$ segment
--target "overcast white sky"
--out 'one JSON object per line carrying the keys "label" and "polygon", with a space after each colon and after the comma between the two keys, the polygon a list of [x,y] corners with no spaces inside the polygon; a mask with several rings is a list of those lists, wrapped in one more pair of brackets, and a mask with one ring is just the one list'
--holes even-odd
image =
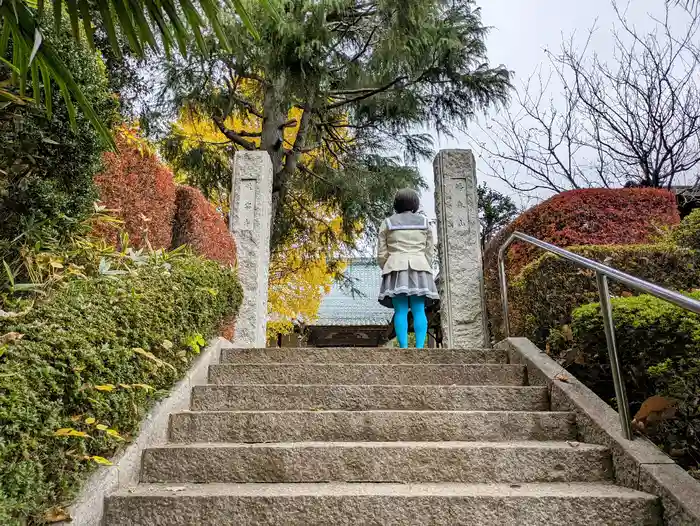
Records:
{"label": "overcast white sky", "polygon": [[[610,56],[612,47],[611,30],[615,17],[610,0],[477,0],[481,7],[484,24],[493,28],[488,39],[489,60],[492,65],[503,64],[514,73],[514,86],[519,87],[541,64],[546,63],[545,49],[558,50],[563,36],[567,38],[575,33],[585,38],[589,29],[595,24],[597,31],[591,47],[602,57]],[[641,30],[652,28],[653,24],[648,15],[659,16],[663,11],[663,0],[634,0],[628,5],[625,0],[618,0],[618,5],[627,8],[629,19]],[[420,172],[430,186],[430,190],[423,198],[424,209],[430,217],[434,217],[433,179],[432,162],[426,161],[419,165]],[[462,134],[457,134],[454,139],[441,139],[435,136],[435,149],[452,148],[473,148],[477,156],[476,147]],[[479,180],[504,193],[511,193],[507,186],[498,180],[486,177],[481,173],[477,173]],[[479,167],[477,158],[477,172]]]}

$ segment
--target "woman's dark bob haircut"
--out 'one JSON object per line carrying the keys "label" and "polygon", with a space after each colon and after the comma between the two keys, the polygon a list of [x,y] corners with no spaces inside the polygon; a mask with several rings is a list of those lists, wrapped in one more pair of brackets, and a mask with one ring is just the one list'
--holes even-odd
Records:
{"label": "woman's dark bob haircut", "polygon": [[398,191],[395,196],[394,203],[394,209],[396,213],[411,212],[415,213],[418,212],[420,205],[420,196],[414,189],[406,188]]}

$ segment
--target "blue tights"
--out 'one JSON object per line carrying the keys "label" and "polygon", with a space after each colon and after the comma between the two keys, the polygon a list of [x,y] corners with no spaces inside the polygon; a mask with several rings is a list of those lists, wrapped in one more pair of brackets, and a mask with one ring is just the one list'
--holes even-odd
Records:
{"label": "blue tights", "polygon": [[409,305],[413,316],[414,328],[417,348],[424,348],[427,332],[428,325],[425,310],[425,298],[421,296],[397,296],[392,299],[395,311],[394,324],[396,333],[400,348],[408,348],[408,319]]}

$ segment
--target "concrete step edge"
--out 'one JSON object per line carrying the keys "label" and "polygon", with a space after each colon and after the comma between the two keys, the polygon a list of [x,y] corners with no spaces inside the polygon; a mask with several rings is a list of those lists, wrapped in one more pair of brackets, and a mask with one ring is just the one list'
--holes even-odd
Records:
{"label": "concrete step edge", "polygon": [[320,449],[339,448],[386,449],[409,448],[444,449],[535,449],[563,449],[569,451],[609,451],[608,447],[603,445],[571,441],[545,440],[541,441],[531,440],[515,440],[490,442],[480,441],[395,441],[360,442],[354,441],[311,441],[289,442],[246,443],[226,442],[170,443],[146,448],[145,450],[215,449],[268,449],[299,448]]}
{"label": "concrete step edge", "polygon": [[219,363],[210,365],[209,367],[219,367],[233,369],[247,367],[264,367],[268,369],[277,369],[293,367],[343,368],[354,367],[379,367],[394,368],[417,369],[445,369],[449,368],[462,369],[498,369],[511,370],[524,369],[525,365],[514,363],[369,363],[355,362],[351,363],[341,362],[310,362],[306,363],[292,362],[242,362],[240,363]]}
{"label": "concrete step edge", "polygon": [[487,348],[481,348],[477,347],[471,348],[413,348],[402,349],[387,347],[248,347],[242,348],[222,346],[220,350],[233,351],[276,351],[280,350],[285,351],[309,351],[313,350],[328,351],[352,351],[361,352],[375,350],[384,350],[400,352],[405,351],[427,352],[432,351],[465,352],[501,352],[501,349]]}
{"label": "concrete step edge", "polygon": [[577,436],[575,413],[542,411],[422,411],[400,410],[350,411],[306,410],[274,411],[190,411],[170,414],[169,437],[173,443],[218,442],[341,441],[437,441],[450,440],[481,441],[525,440],[574,440]]}
{"label": "concrete step edge", "polygon": [[200,411],[182,410],[171,415],[185,414],[190,415],[205,415],[209,414],[220,415],[227,413],[238,414],[308,414],[350,414],[355,415],[366,413],[375,415],[380,414],[396,414],[405,415],[413,413],[424,415],[472,414],[477,415],[486,414],[490,416],[516,414],[520,415],[525,414],[536,416],[551,415],[565,417],[575,415],[570,411],[512,411],[500,410],[496,411],[486,410],[390,410],[384,409],[353,411],[347,410],[321,409],[295,410],[235,410],[213,411]]}
{"label": "concrete step edge", "polygon": [[463,410],[467,409],[482,410],[548,410],[550,406],[548,388],[544,386],[501,385],[379,384],[251,384],[209,384],[193,386],[190,409],[195,410],[291,409],[324,408],[342,410],[368,410],[372,409],[405,410],[413,409],[434,410]]}
{"label": "concrete step edge", "polygon": [[150,448],[144,452],[141,473],[141,482],[240,482],[314,482],[323,481],[409,483],[432,482],[545,482],[550,481],[591,482],[612,479],[612,465],[609,450],[601,446],[561,442],[544,442],[539,445],[535,441],[523,443],[449,442],[298,442],[255,444],[191,444]]}
{"label": "concrete step edge", "polygon": [[476,388],[491,389],[500,389],[535,390],[539,391],[548,390],[547,386],[533,385],[510,385],[476,384],[463,385],[457,384],[450,385],[440,384],[331,384],[305,383],[297,383],[293,384],[279,383],[237,384],[229,384],[223,383],[219,384],[210,383],[192,386],[196,390],[207,389],[212,389],[233,388],[238,389],[261,388],[330,388],[341,387],[352,388],[427,388],[450,389],[459,389],[468,390]]}
{"label": "concrete step edge", "polygon": [[592,497],[655,500],[659,497],[650,494],[605,482],[581,483],[526,483],[520,484],[498,483],[418,483],[410,484],[364,483],[349,483],[332,482],[328,483],[292,483],[198,484],[140,484],[134,487],[116,492],[109,498],[158,497],[193,497],[214,498],[218,496],[234,496],[260,498],[289,497],[323,497],[327,496],[346,497],[376,496],[405,497],[437,496],[441,497],[464,496],[487,497],[529,497],[552,496],[567,498],[585,498]]}
{"label": "concrete step edge", "polygon": [[408,364],[308,363],[228,363],[211,365],[208,372],[208,383],[221,384],[244,384],[285,383],[290,384],[309,383],[333,385],[338,383],[351,384],[425,384],[464,385],[477,384],[500,385],[523,385],[526,377],[524,365],[510,364]]}
{"label": "concrete step edge", "polygon": [[334,362],[342,363],[507,363],[508,355],[505,350],[497,349],[471,349],[465,350],[443,349],[401,349],[379,348],[269,348],[247,349],[226,348],[221,350],[220,359],[221,363],[261,362],[270,363],[290,362],[295,363],[307,363],[311,362],[324,363]]}

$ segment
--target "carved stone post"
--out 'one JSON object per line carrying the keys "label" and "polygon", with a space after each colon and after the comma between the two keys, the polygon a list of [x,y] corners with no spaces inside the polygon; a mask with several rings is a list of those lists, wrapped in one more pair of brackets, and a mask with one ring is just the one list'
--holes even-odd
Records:
{"label": "carved stone post", "polygon": [[270,240],[272,184],[273,174],[271,161],[267,151],[240,151],[235,154],[232,182],[232,198],[229,228],[236,240],[239,279],[243,289],[243,300],[237,320],[233,343],[237,347],[265,347],[268,300],[268,278],[270,254],[269,244]]}
{"label": "carved stone post", "polygon": [[483,290],[483,274],[478,215],[478,199],[475,160],[471,150],[441,150],[434,161],[435,190],[440,268],[441,322],[444,346],[454,348],[476,348],[487,347],[489,343],[485,314]]}

